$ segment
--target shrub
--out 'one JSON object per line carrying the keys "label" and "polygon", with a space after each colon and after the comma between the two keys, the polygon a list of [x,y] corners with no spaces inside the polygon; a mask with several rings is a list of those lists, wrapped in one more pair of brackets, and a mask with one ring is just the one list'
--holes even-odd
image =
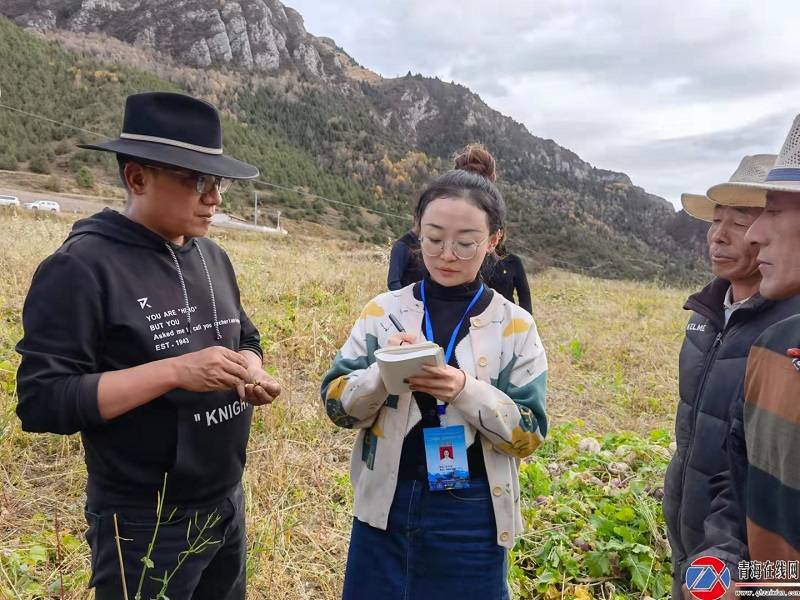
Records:
{"label": "shrub", "polygon": [[60,178],[55,175],[51,175],[48,179],[44,186],[47,190],[51,191],[58,192],[62,191],[62,186]]}
{"label": "shrub", "polygon": [[82,166],[76,174],[75,179],[77,183],[80,187],[90,189],[94,187],[95,183],[95,177],[91,169],[86,166]]}
{"label": "shrub", "polygon": [[18,166],[17,160],[14,156],[7,154],[0,154],[0,170],[10,170],[12,171],[17,170]]}
{"label": "shrub", "polygon": [[42,155],[37,155],[30,160],[29,165],[29,170],[34,173],[45,174],[50,174],[50,167],[46,159]]}

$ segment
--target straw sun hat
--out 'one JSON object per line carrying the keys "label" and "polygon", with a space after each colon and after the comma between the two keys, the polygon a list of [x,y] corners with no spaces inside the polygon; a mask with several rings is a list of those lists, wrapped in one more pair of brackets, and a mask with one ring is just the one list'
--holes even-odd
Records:
{"label": "straw sun hat", "polygon": [[707,193],[711,199],[720,204],[735,206],[764,206],[766,202],[766,194],[771,191],[796,193],[800,194],[800,114],[794,120],[786,139],[774,164],[763,181],[744,183],[734,187],[724,184],[711,187]]}
{"label": "straw sun hat", "polygon": [[[709,222],[713,220],[714,208],[718,205],[761,207],[765,206],[766,192],[753,192],[751,186],[760,184],[765,181],[776,160],[776,154],[759,154],[744,157],[728,182],[716,185],[708,190],[707,195],[689,194],[681,194],[681,202],[684,210],[693,217]],[[800,177],[799,175],[796,190],[800,192]],[[800,164],[797,170],[800,175]]]}

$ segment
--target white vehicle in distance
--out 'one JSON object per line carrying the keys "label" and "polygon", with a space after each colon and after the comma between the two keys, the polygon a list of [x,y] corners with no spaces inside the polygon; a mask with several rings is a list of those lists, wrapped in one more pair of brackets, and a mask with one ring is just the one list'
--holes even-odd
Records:
{"label": "white vehicle in distance", "polygon": [[30,203],[24,204],[25,208],[34,211],[41,211],[60,212],[60,206],[57,202],[48,200],[37,200]]}
{"label": "white vehicle in distance", "polygon": [[0,195],[0,206],[21,206],[18,198],[14,196],[6,195]]}

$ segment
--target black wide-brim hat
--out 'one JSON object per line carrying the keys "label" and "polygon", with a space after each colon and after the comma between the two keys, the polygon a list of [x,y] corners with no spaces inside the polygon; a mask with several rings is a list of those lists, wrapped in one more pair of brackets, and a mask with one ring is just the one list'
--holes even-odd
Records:
{"label": "black wide-brim hat", "polygon": [[223,154],[221,121],[217,109],[208,102],[182,94],[166,92],[150,92],[130,95],[126,100],[122,131],[120,138],[97,144],[78,144],[82,148],[110,152],[144,160],[179,167],[200,173],[233,179],[250,179],[258,177],[259,171],[256,167]]}

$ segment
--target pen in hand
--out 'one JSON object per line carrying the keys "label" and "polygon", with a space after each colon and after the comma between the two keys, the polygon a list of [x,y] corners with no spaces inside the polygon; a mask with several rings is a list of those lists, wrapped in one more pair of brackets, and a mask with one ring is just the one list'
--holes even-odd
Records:
{"label": "pen in hand", "polygon": [[[388,316],[390,320],[397,330],[402,333],[406,331],[398,319],[391,313],[389,313]],[[400,344],[401,345],[406,342],[405,341],[404,339]]]}

